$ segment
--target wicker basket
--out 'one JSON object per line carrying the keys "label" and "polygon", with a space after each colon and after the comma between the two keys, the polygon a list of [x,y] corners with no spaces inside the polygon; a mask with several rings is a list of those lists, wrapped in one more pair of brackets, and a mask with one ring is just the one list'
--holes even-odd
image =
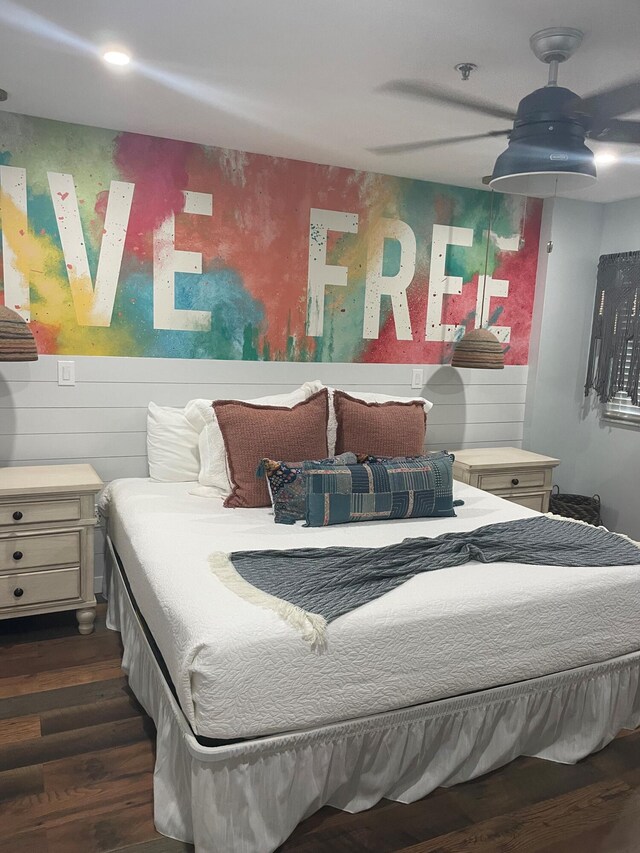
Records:
{"label": "wicker basket", "polygon": [[554,514],[582,521],[597,526],[601,525],[601,503],[599,495],[590,496],[575,494],[561,493],[558,486],[554,486],[550,498],[549,511]]}

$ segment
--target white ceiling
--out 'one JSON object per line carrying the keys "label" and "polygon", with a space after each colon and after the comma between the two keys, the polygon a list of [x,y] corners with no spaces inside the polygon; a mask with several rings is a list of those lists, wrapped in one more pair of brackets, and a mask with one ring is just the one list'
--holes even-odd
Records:
{"label": "white ceiling", "polygon": [[[581,95],[639,73],[640,0],[181,0],[0,0],[0,85],[10,93],[5,110],[121,130],[130,130],[255,152],[476,187],[504,146],[503,140],[489,140],[385,157],[366,151],[371,146],[477,132],[506,126],[503,122],[455,108],[420,103],[375,91],[385,81],[401,78],[426,79],[514,108],[521,97],[546,81],[546,68],[529,52],[528,37],[540,28],[562,24],[583,29],[586,39],[576,55],[561,70],[560,82]],[[640,195],[640,149],[619,149],[624,160],[603,170],[595,187],[574,197],[603,202]],[[137,61],[125,72],[111,70],[96,57],[103,46],[116,43],[128,47]],[[465,84],[452,67],[460,61],[475,61],[480,70]]]}

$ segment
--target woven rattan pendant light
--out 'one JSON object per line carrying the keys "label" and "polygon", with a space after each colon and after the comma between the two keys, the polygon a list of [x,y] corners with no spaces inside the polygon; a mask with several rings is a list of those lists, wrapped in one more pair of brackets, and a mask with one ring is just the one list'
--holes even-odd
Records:
{"label": "woven rattan pendant light", "polygon": [[14,311],[4,306],[0,306],[0,361],[9,361],[13,362],[24,361],[34,361],[38,359],[38,355],[35,340],[29,327],[22,317]]}
{"label": "woven rattan pendant light", "polygon": [[455,367],[462,367],[482,369],[504,369],[504,355],[502,346],[495,335],[487,329],[478,328],[470,331],[456,344],[451,364]]}
{"label": "woven rattan pendant light", "polygon": [[502,346],[495,334],[482,326],[484,308],[489,248],[493,218],[494,194],[492,190],[487,237],[481,306],[480,327],[476,328],[465,333],[461,340],[456,343],[453,354],[451,365],[455,367],[463,367],[479,369],[504,369],[504,354]]}

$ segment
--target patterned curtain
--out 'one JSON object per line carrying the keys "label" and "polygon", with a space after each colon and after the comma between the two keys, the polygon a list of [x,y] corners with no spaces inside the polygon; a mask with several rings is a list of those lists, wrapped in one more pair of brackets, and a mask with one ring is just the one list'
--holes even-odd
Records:
{"label": "patterned curtain", "polygon": [[640,366],[640,251],[600,256],[599,260],[596,295],[585,391],[585,397],[593,388],[602,402],[607,402],[616,393],[622,391],[629,395],[634,406],[639,404]]}

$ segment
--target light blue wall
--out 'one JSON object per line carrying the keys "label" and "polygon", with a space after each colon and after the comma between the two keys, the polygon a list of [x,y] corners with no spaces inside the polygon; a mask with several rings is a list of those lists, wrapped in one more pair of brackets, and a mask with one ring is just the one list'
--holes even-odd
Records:
{"label": "light blue wall", "polygon": [[[524,441],[524,448],[559,457],[562,461],[556,472],[555,481],[563,491],[587,494],[600,493],[603,504],[603,521],[609,527],[640,540],[640,428],[602,420],[595,399],[584,397],[584,384],[594,302],[597,264],[600,254],[640,249],[640,198],[604,205],[565,199],[558,199],[546,205],[541,254],[541,272],[532,341]],[[555,247],[547,257],[543,245],[551,238]]]}
{"label": "light blue wall", "polygon": [[601,245],[601,254],[640,250],[640,197],[604,205],[604,213],[603,231]]}

